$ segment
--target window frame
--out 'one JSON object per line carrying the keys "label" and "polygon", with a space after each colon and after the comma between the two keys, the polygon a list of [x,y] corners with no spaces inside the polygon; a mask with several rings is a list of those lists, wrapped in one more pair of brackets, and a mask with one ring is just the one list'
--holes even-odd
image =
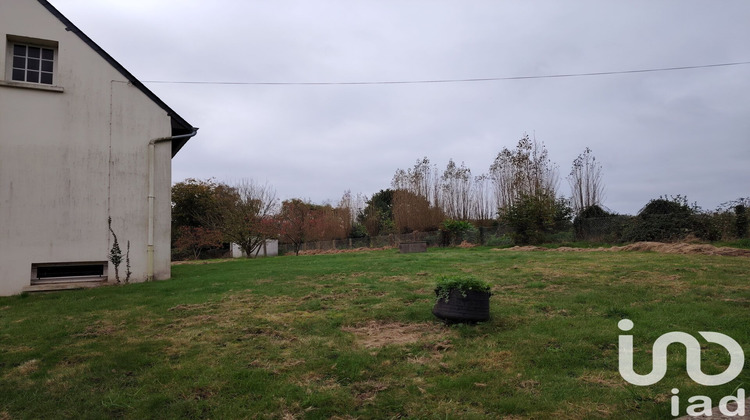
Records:
{"label": "window frame", "polygon": [[[6,40],[6,54],[5,77],[0,81],[0,85],[15,87],[25,87],[45,90],[62,91],[58,79],[59,45],[57,41],[48,40],[18,36],[11,35],[7,35]],[[16,57],[21,57],[15,54],[16,46],[22,46],[26,49],[24,57],[24,68],[16,67],[14,62]],[[29,47],[34,48],[39,48],[39,58],[31,57],[32,60],[38,60],[38,69],[29,69]],[[24,73],[24,80],[13,80],[14,70],[21,69]],[[52,62],[52,67],[51,71],[42,71],[42,61]],[[52,50],[52,59],[42,59],[43,50]],[[29,71],[36,71],[38,74],[36,80],[27,81]],[[42,80],[42,74],[47,74],[51,75],[51,83],[44,83]]]}
{"label": "window frame", "polygon": [[[104,261],[85,261],[83,262],[40,263],[32,263],[30,275],[31,285],[85,281],[108,281],[108,262]],[[81,268],[91,269],[93,267],[99,268],[97,274],[90,273],[76,274],[72,274],[67,270]],[[61,271],[57,276],[44,271],[53,271],[57,269]]]}
{"label": "window frame", "polygon": [[54,66],[56,50],[51,48],[31,44],[12,42],[11,76],[10,81],[42,84],[51,86],[54,85]]}

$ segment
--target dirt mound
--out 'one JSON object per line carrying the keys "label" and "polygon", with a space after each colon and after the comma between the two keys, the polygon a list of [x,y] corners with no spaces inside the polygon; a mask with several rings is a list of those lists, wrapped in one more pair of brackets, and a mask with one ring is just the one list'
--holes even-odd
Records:
{"label": "dirt mound", "polygon": [[750,250],[726,247],[718,247],[708,244],[678,243],[642,242],[632,244],[621,247],[614,247],[626,251],[649,251],[674,254],[692,254],[711,255],[734,256],[750,256]]}
{"label": "dirt mound", "polygon": [[550,249],[536,246],[513,246],[515,247],[507,248],[498,248],[492,250],[499,251],[548,251],[552,249]]}
{"label": "dirt mound", "polygon": [[628,245],[605,248],[601,247],[597,248],[583,248],[561,247],[552,249],[534,246],[516,246],[511,248],[493,249],[499,251],[539,251],[562,252],[606,252],[629,251],[645,251],[672,254],[699,255],[740,256],[750,257],[750,250],[726,247],[718,247],[708,244],[681,243],[642,242],[638,242]]}
{"label": "dirt mound", "polygon": [[554,250],[554,251],[561,252],[582,252],[601,251],[606,251],[610,249],[604,248],[584,248],[564,247],[560,247],[555,249]]}
{"label": "dirt mound", "polygon": [[378,248],[368,248],[364,247],[348,249],[339,249],[317,250],[310,250],[300,251],[298,255],[318,255],[335,254],[348,253],[359,252],[372,251],[392,249],[394,248],[390,246]]}

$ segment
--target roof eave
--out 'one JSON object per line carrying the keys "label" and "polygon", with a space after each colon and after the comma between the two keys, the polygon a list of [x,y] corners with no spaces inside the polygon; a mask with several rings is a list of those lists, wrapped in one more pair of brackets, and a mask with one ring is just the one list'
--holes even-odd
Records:
{"label": "roof eave", "polygon": [[[172,136],[191,133],[196,129],[163,101],[111,56],[76,26],[51,4],[46,0],[38,0],[38,2],[63,23],[68,31],[72,32],[96,52],[126,78],[130,83],[141,91],[150,99],[165,111],[171,119]],[[172,156],[176,155],[189,139],[185,139],[180,141],[174,141],[172,145]]]}

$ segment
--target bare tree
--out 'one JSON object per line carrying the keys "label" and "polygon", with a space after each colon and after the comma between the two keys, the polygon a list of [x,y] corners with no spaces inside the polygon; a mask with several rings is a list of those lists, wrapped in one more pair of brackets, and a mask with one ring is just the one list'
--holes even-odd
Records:
{"label": "bare tree", "polygon": [[[407,170],[397,169],[391,184],[395,191],[407,192],[411,195],[400,194],[401,203],[420,197],[428,203],[430,209],[436,208],[441,209],[445,216],[459,220],[468,220],[472,219],[487,220],[494,218],[498,207],[491,202],[491,192],[489,188],[490,176],[485,174],[472,178],[471,170],[462,163],[459,167],[451,158],[446,168],[441,174],[435,165],[431,165],[429,159],[426,157],[417,161],[413,168]],[[423,215],[428,221],[435,217],[435,212]],[[423,208],[421,205],[413,208]]]}
{"label": "bare tree", "polygon": [[[417,160],[413,168],[397,170],[391,184],[395,191],[404,191],[428,201],[429,207],[419,206],[411,207],[408,214],[413,215],[413,208],[441,208],[445,216],[455,220],[488,220],[493,219],[521,198],[531,196],[539,200],[555,202],[559,180],[557,166],[550,160],[546,146],[524,134],[514,149],[503,148],[491,165],[489,173],[473,177],[471,170],[462,163],[459,167],[451,158],[442,174],[432,165],[427,157]],[[414,197],[402,194],[399,204],[413,201]],[[404,209],[400,208],[401,220],[405,220]]]}
{"label": "bare tree", "polygon": [[496,207],[497,209],[506,208],[512,204],[515,194],[513,184],[515,177],[515,168],[512,163],[512,152],[507,148],[503,148],[499,153],[490,167],[489,176],[493,186]]}
{"label": "bare tree", "polygon": [[351,231],[353,226],[356,221],[357,214],[359,213],[360,209],[355,197],[353,197],[350,190],[346,190],[342,196],[336,208],[342,217],[342,222],[344,225],[347,236]]}
{"label": "bare tree", "polygon": [[498,209],[507,209],[522,197],[556,197],[557,187],[559,180],[557,166],[550,160],[546,147],[541,143],[525,134],[519,141],[515,149],[511,150],[505,148],[498,154],[490,168],[489,177],[493,184]]}
{"label": "bare tree", "polygon": [[392,188],[395,190],[403,190],[424,198],[433,206],[437,206],[439,201],[439,190],[438,175],[435,166],[431,165],[429,158],[425,157],[416,161],[414,167],[406,170],[398,169],[392,180]]}
{"label": "bare tree", "polygon": [[571,171],[567,179],[571,187],[571,202],[574,212],[577,214],[585,209],[595,205],[600,206],[603,198],[604,187],[602,180],[602,166],[593,155],[591,149],[587,147],[573,162]]}
{"label": "bare tree", "polygon": [[212,224],[221,231],[226,240],[235,243],[244,251],[247,256],[251,256],[259,251],[265,240],[277,234],[276,222],[272,219],[278,208],[278,202],[275,189],[268,184],[260,184],[252,180],[243,179],[231,186],[231,194],[225,194],[218,203],[219,207],[220,220],[214,220]]}
{"label": "bare tree", "polygon": [[457,220],[469,220],[471,211],[472,187],[472,179],[471,170],[462,163],[461,166],[457,166],[454,161],[450,159],[441,179],[442,185],[442,202],[444,211],[448,217]]}
{"label": "bare tree", "polygon": [[489,186],[490,178],[486,173],[478,176],[474,177],[474,183],[472,189],[472,203],[471,218],[477,220],[489,220],[494,219],[497,211],[497,206],[494,206],[493,200],[491,199]]}

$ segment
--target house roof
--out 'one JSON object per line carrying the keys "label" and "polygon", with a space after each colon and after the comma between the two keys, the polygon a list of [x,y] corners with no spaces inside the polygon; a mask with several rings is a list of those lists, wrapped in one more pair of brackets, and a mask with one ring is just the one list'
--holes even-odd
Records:
{"label": "house roof", "polygon": [[[173,136],[192,133],[197,129],[190,124],[165,103],[111,56],[84,33],[52,5],[46,0],[39,0],[37,1],[65,25],[67,30],[75,34],[101,56],[105,60],[116,69],[131,83],[141,91],[156,104],[166,111],[171,119],[172,133]],[[172,157],[188,142],[189,138],[172,141]]]}

